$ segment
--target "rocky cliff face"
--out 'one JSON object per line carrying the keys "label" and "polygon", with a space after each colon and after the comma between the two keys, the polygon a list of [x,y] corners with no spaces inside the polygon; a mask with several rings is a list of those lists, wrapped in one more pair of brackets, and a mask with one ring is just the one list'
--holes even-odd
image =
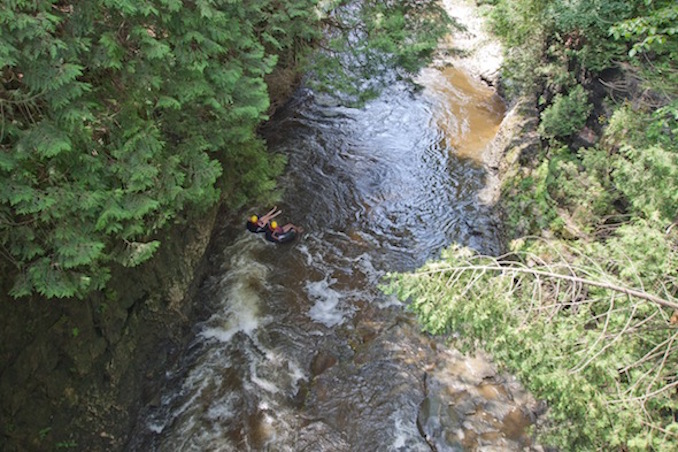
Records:
{"label": "rocky cliff face", "polygon": [[186,300],[207,248],[217,211],[215,207],[196,222],[177,224],[161,236],[162,245],[155,258],[140,267],[116,271],[106,291],[82,300],[11,299],[5,286],[0,299],[2,338],[0,346],[0,451],[24,451],[66,449],[83,450],[116,450],[122,448],[139,407],[151,401],[144,399],[143,382],[162,371],[185,336],[194,307]]}
{"label": "rocky cliff face", "polygon": [[[123,450],[140,408],[155,401],[150,387],[160,380],[186,339],[200,309],[193,301],[193,292],[199,283],[205,256],[218,215],[223,208],[215,205],[209,212],[188,214],[159,236],[162,245],[153,259],[134,269],[118,268],[104,293],[96,293],[84,300],[46,300],[39,297],[15,300],[8,296],[10,278],[2,277],[0,283],[0,451],[72,450],[105,451]],[[270,116],[288,98],[301,81],[296,67],[278,68],[267,79],[271,100]]]}

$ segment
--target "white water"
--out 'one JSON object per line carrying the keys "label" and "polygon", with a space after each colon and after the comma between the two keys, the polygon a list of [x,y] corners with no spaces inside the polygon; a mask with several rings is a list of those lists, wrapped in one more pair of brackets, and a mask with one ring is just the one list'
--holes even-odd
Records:
{"label": "white water", "polygon": [[[427,91],[415,95],[397,85],[361,110],[329,106],[304,91],[268,125],[265,134],[272,151],[287,153],[290,162],[281,186],[285,189],[282,220],[301,224],[307,232],[292,244],[278,246],[242,228],[247,211],[233,216],[218,235],[210,261],[218,263],[203,284],[196,301],[209,307],[211,315],[197,327],[195,338],[176,368],[169,371],[159,406],[146,410],[130,450],[219,450],[332,451],[377,450],[429,451],[434,443],[439,450],[454,450],[484,441],[504,447],[518,447],[501,436],[500,421],[464,420],[468,413],[455,411],[456,398],[468,393],[460,409],[471,403],[482,414],[484,399],[476,388],[486,377],[467,377],[454,357],[419,332],[417,326],[398,300],[377,289],[385,272],[413,269],[454,241],[489,251],[498,245],[490,211],[476,197],[483,186],[484,170],[475,157],[458,155],[464,141],[450,135],[454,129],[475,137],[476,122],[460,117],[469,107],[452,108]],[[484,94],[476,99],[489,119],[486,127],[494,128],[504,112]],[[517,406],[510,394],[499,403]],[[466,149],[482,150],[481,140]],[[460,379],[456,380],[449,368],[458,369]],[[493,410],[502,416],[509,408]]]}

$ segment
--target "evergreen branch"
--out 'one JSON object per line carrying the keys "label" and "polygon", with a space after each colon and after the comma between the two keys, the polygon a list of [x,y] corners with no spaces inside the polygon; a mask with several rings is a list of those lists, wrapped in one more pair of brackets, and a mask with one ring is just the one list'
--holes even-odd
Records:
{"label": "evergreen branch", "polygon": [[[438,268],[432,271],[428,271],[417,273],[421,275],[431,274],[440,271],[451,270],[472,271],[479,270],[505,272],[505,271],[529,274],[535,276],[542,276],[555,279],[566,280],[572,282],[601,288],[623,293],[630,296],[650,301],[667,308],[678,309],[678,303],[657,296],[643,291],[637,290],[606,282],[596,281],[584,278],[528,268],[515,266],[515,262],[503,261],[505,262],[497,262],[497,266],[483,265],[449,266],[446,270]],[[502,267],[501,263],[510,265]]]}
{"label": "evergreen branch", "polygon": [[[598,344],[604,337],[609,325],[609,321],[611,317],[611,313],[613,312],[615,298],[610,296],[610,305],[605,315],[605,322],[603,328],[601,332],[596,339],[596,341],[587,349],[594,349]],[[591,360],[589,359],[582,368],[586,366]],[[578,365],[574,368],[579,367]]]}
{"label": "evergreen branch", "polygon": [[[7,98],[0,97],[0,105],[5,104],[13,104],[17,105],[32,102],[44,95],[48,90],[46,88],[39,92],[22,99],[15,100]],[[2,90],[6,92],[6,90]]]}
{"label": "evergreen branch", "polygon": [[674,335],[657,345],[647,353],[641,358],[635,362],[619,370],[619,373],[623,373],[627,372],[631,369],[640,365],[650,360],[661,353],[659,349],[669,342],[675,338],[675,335]]}
{"label": "evergreen branch", "polygon": [[649,393],[644,394],[640,396],[624,399],[618,399],[607,402],[612,404],[642,401],[643,403],[652,398],[669,390],[673,388],[678,388],[678,380],[676,380],[656,390]]}
{"label": "evergreen branch", "polygon": [[642,320],[637,323],[628,329],[627,333],[635,333],[638,331],[643,331],[640,327],[646,323],[650,322],[655,316],[657,314],[656,312],[651,315],[642,319]]}
{"label": "evergreen branch", "polygon": [[670,341],[666,348],[664,355],[655,375],[651,382],[647,386],[646,391],[649,391],[656,382],[658,378],[661,374],[663,370],[669,355],[669,353],[672,349],[672,345],[676,338],[675,333],[670,339]]}
{"label": "evergreen branch", "polygon": [[0,245],[0,254],[2,254],[4,258],[12,264],[17,268],[20,268],[20,264],[14,257],[11,252],[6,249],[4,245]]}
{"label": "evergreen branch", "polygon": [[[585,361],[578,364],[568,372],[572,374],[581,371],[613,345],[620,339],[622,338],[626,331],[628,331],[630,324],[637,310],[637,305],[633,305],[631,315],[628,316],[627,321],[621,331],[614,335],[613,339],[605,344],[602,348],[592,355]],[[608,322],[610,316],[608,315],[604,329],[607,330]],[[604,332],[598,337],[600,338],[604,337]],[[597,340],[594,346],[599,342]],[[592,345],[589,349],[593,349]]]}
{"label": "evergreen branch", "polygon": [[[563,307],[570,307],[581,306],[587,304],[592,304],[596,303],[601,300],[595,299],[590,300],[580,300],[566,303],[560,302],[548,305],[544,305],[535,309],[538,311],[544,311],[548,310],[562,306]],[[592,321],[597,319],[605,315],[605,314],[595,316],[591,317]]]}
{"label": "evergreen branch", "polygon": [[678,433],[667,430],[657,425],[653,424],[650,423],[641,419],[640,422],[644,425],[651,429],[657,430],[663,433],[668,436],[672,436],[678,438]]}

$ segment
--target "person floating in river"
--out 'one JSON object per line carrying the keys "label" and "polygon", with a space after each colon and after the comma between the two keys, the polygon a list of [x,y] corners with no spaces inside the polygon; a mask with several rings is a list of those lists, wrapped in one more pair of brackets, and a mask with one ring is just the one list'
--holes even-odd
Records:
{"label": "person floating in river", "polygon": [[296,235],[301,234],[304,229],[291,223],[288,223],[283,226],[279,226],[275,220],[270,222],[268,228],[266,228],[266,239],[272,242],[277,243],[285,243],[290,241],[294,239]]}
{"label": "person floating in river", "polygon": [[277,206],[274,206],[270,211],[263,216],[259,218],[256,214],[251,216],[247,221],[246,226],[249,231],[254,233],[265,232],[270,221],[277,216],[283,212],[277,209]]}

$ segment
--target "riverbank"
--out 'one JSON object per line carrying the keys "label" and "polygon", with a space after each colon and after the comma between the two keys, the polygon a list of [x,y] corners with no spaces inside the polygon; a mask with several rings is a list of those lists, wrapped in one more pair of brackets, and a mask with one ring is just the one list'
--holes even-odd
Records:
{"label": "riverbank", "polygon": [[[464,27],[459,30],[454,30],[442,44],[439,58],[433,64],[438,67],[453,66],[462,70],[475,79],[480,80],[495,90],[500,97],[504,98],[501,76],[501,68],[504,61],[502,44],[489,30],[485,15],[488,7],[477,5],[477,2],[469,0],[444,0],[443,4],[450,17]],[[480,159],[487,172],[485,185],[479,194],[480,201],[485,205],[497,207],[497,215],[501,214],[499,205],[502,181],[506,176],[516,170],[518,160],[539,146],[539,137],[536,133],[538,114],[534,107],[535,99],[519,98],[507,105],[507,110],[495,136],[481,153]]]}
{"label": "riverbank", "polygon": [[[479,159],[485,170],[485,183],[478,196],[480,202],[492,208],[496,216],[495,227],[500,230],[499,236],[503,237],[503,209],[501,197],[502,185],[507,178],[512,177],[520,170],[520,163],[536,152],[540,145],[540,141],[537,129],[539,115],[535,107],[537,101],[532,97],[521,97],[507,102],[502,85],[501,71],[504,60],[502,43],[489,30],[486,17],[487,7],[479,6],[475,1],[463,0],[443,0],[444,7],[456,22],[463,25],[462,29],[453,31],[441,47],[441,54],[434,64],[438,68],[452,66],[464,72],[474,79],[488,85],[506,104],[506,112],[494,136],[479,154]],[[545,402],[536,400],[513,375],[509,376],[502,373],[495,365],[492,357],[481,351],[477,351],[475,358],[484,363],[487,369],[491,369],[492,378],[498,379],[502,378],[512,382],[513,386],[509,392],[521,394],[524,413],[529,419],[529,423],[538,428],[546,408]],[[532,444],[526,449],[533,450],[543,450],[539,444]],[[455,348],[450,350],[461,355]]]}
{"label": "riverbank", "polygon": [[533,2],[497,2],[502,38],[513,45],[505,67],[510,69],[511,92],[526,96],[511,101],[510,109],[485,157],[493,178],[484,194],[486,202],[504,213],[506,253],[497,259],[457,246],[442,260],[401,276],[397,290],[422,302],[415,307],[419,319],[432,333],[447,334],[452,330],[471,347],[481,347],[513,373],[544,405],[535,427],[540,442],[552,448],[599,450],[676,450],[675,347],[675,267],[677,245],[675,188],[667,174],[677,174],[675,93],[674,39],[649,50],[645,45],[655,35],[617,33],[635,23],[653,20],[660,14],[642,8],[593,16],[580,5],[566,5],[559,10],[532,8]]}
{"label": "riverbank", "polygon": [[463,69],[473,77],[481,79],[489,85],[498,88],[501,66],[503,62],[503,52],[501,44],[488,30],[484,14],[485,8],[478,6],[475,1],[465,0],[443,0],[443,6],[453,20],[464,27],[460,30],[453,31],[443,43],[441,48],[442,52],[442,62]]}
{"label": "riverbank", "polygon": [[156,377],[172,360],[190,326],[189,320],[194,314],[194,306],[188,302],[194,280],[200,273],[201,263],[213,229],[216,212],[215,208],[202,215],[202,220],[178,224],[161,233],[162,246],[154,259],[131,271],[123,270],[113,275],[106,293],[96,293],[83,300],[48,301],[37,297],[15,301],[6,295],[1,298],[3,340],[1,348],[3,363],[0,384],[0,449],[4,451],[24,451],[66,449],[96,451],[122,450],[138,409],[150,402],[143,389],[146,382]]}

